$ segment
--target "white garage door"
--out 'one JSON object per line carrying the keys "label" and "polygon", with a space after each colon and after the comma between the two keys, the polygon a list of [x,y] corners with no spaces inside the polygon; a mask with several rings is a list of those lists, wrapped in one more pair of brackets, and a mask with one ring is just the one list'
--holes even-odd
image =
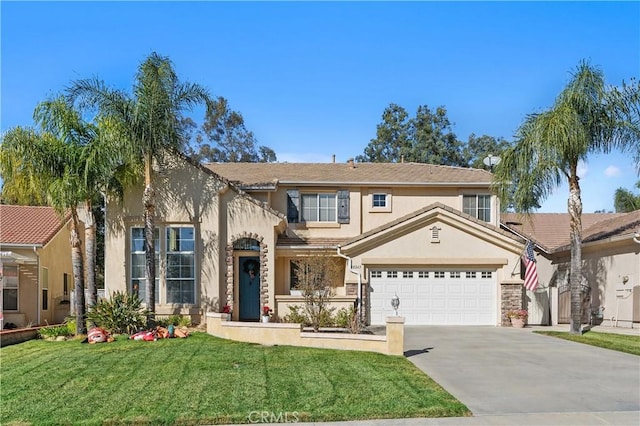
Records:
{"label": "white garage door", "polygon": [[496,294],[497,288],[495,271],[479,270],[399,270],[370,270],[370,302],[371,324],[380,325],[385,323],[385,317],[395,315],[390,300],[397,294],[400,300],[398,314],[405,317],[407,325],[496,325]]}

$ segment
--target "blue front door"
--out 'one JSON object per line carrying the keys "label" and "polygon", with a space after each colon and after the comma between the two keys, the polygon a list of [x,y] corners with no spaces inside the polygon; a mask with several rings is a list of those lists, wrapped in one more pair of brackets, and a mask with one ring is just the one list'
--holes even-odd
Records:
{"label": "blue front door", "polygon": [[260,314],[260,280],[259,257],[255,256],[250,256],[246,257],[239,257],[239,317],[240,321],[244,321],[259,320]]}

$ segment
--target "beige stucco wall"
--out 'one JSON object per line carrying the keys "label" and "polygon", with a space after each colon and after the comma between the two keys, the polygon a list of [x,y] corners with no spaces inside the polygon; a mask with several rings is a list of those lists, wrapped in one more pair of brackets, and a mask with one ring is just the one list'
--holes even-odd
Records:
{"label": "beige stucco wall", "polygon": [[[615,319],[618,318],[618,326],[630,327],[634,319],[634,310],[636,323],[640,321],[640,245],[633,242],[630,237],[584,244],[582,254],[584,276],[591,288],[591,309],[603,308],[603,324],[608,325],[615,325]],[[558,287],[563,284],[559,278],[565,275],[561,272],[568,270],[570,265],[569,251],[546,256],[537,255],[538,271],[541,286],[550,287],[549,294],[552,325],[558,323]],[[628,277],[627,283],[623,282],[623,277]],[[527,292],[527,295],[535,300],[535,297]]]}
{"label": "beige stucco wall", "polygon": [[[335,192],[339,189],[348,189],[350,193],[350,220],[349,224],[325,223],[289,223],[289,230],[294,234],[304,238],[347,238],[356,236],[434,203],[439,202],[462,212],[462,196],[466,194],[490,194],[489,189],[467,187],[452,188],[406,187],[397,186],[393,187],[358,185],[337,185],[333,187],[295,186],[280,185],[275,192],[251,192],[252,196],[266,202],[269,201],[272,207],[286,215],[287,209],[287,189],[298,189],[302,192]],[[389,210],[382,211],[371,208],[372,193],[387,193],[391,194]],[[492,214],[490,223],[497,226],[499,222],[499,209],[497,197],[492,196]]]}
{"label": "beige stucco wall", "polygon": [[332,349],[366,351],[402,356],[404,352],[404,317],[387,317],[386,336],[374,335],[301,332],[301,324],[269,323],[234,322],[227,321],[223,314],[209,313],[206,318],[207,333],[222,338],[265,345],[284,345]]}
{"label": "beige stucco wall", "polygon": [[[40,274],[40,278],[42,275],[42,267],[48,268],[48,295],[49,299],[48,310],[41,312],[40,324],[46,324],[61,323],[69,314],[69,310],[70,304],[60,303],[64,301],[69,301],[74,287],[73,271],[71,257],[71,249],[69,239],[69,226],[67,225],[60,230],[39,252],[41,269]],[[80,235],[82,243],[81,247],[83,252],[85,248],[84,227],[80,222]],[[63,285],[65,272],[68,276],[68,294],[64,296]],[[40,301],[39,309],[43,307]]]}
{"label": "beige stucco wall", "polygon": [[[61,300],[70,300],[70,293],[73,289],[73,278],[68,226],[63,226],[44,247],[12,247],[8,245],[3,245],[3,250],[8,250],[18,255],[31,259],[30,264],[18,264],[19,272],[18,311],[5,311],[5,322],[12,322],[19,326],[23,326],[28,324],[37,325],[60,323],[69,315],[69,304],[60,304]],[[41,279],[44,267],[48,270],[48,310],[42,310],[42,288]],[[68,273],[68,295],[64,297],[63,291],[64,273]],[[13,265],[10,261],[6,265]]]}
{"label": "beige stucco wall", "polygon": [[[470,222],[442,209],[438,209],[406,222],[393,229],[351,245],[345,246],[344,253],[352,257],[354,269],[362,271],[363,279],[367,279],[370,268],[382,266],[395,267],[428,267],[461,268],[470,267],[495,271],[497,275],[496,306],[500,306],[500,283],[518,281],[520,276],[512,275],[512,271],[517,272],[522,245],[510,238],[475,223]],[[434,225],[439,229],[439,242],[433,242],[431,229]],[[496,324],[500,324],[501,320],[499,309],[496,313]]]}
{"label": "beige stucco wall", "polygon": [[[268,256],[268,277],[270,288],[274,286],[276,228],[281,219],[247,199],[213,176],[179,158],[167,159],[161,171],[155,173],[156,203],[156,217],[155,225],[160,227],[175,224],[193,225],[195,229],[196,250],[196,303],[192,305],[166,304],[166,285],[161,277],[158,290],[160,297],[155,309],[158,314],[176,314],[191,315],[193,321],[201,322],[205,312],[219,311],[226,301],[226,247],[235,237],[250,233],[262,236],[270,249]],[[130,277],[129,262],[130,232],[131,226],[143,226],[142,182],[127,190],[122,201],[110,198],[107,209],[107,229],[105,239],[105,286],[107,293],[127,290]],[[161,257],[157,270],[158,276],[162,277],[165,260]],[[165,244],[161,235],[161,247]]]}

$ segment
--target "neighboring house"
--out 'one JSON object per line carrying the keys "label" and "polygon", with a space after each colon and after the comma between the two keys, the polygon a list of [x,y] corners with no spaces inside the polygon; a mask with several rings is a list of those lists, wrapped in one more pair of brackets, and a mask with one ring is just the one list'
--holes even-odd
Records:
{"label": "neighboring house", "polygon": [[61,219],[52,207],[0,205],[0,277],[2,277],[2,308],[3,324],[12,323],[19,327],[30,324],[37,325],[60,323],[69,315],[70,297],[73,286],[73,279],[68,226],[69,218]]}
{"label": "neighboring house", "polygon": [[[156,178],[157,207],[156,212],[157,314],[190,314],[195,322],[202,322],[205,312],[220,311],[226,303],[232,308],[232,320],[258,320],[262,306],[268,305],[280,319],[288,313],[290,305],[304,303],[296,287],[292,260],[315,254],[331,255],[344,268],[344,279],[333,284],[335,307],[348,307],[360,301],[370,324],[384,324],[385,316],[392,315],[391,298],[397,294],[400,299],[399,314],[406,317],[406,324],[454,324],[497,325],[504,322],[504,310],[519,306],[522,283],[517,270],[524,240],[499,228],[499,201],[490,191],[492,174],[484,170],[411,163],[334,163],[312,164],[274,163],[232,163],[201,165],[179,154],[165,160]],[[127,191],[122,201],[109,200],[106,215],[106,292],[129,290],[144,296],[144,263],[141,185]]]}
{"label": "neighboring house", "polygon": [[[637,327],[640,321],[640,244],[633,240],[640,227],[640,210],[629,213],[609,214],[582,214],[583,234],[582,257],[584,283],[586,291],[583,303],[583,323],[595,322],[626,327]],[[529,324],[547,324],[570,323],[570,297],[569,280],[570,258],[569,231],[570,218],[568,214],[556,213],[537,213],[527,217],[511,214],[502,214],[502,227],[535,243],[537,266],[540,284],[534,293],[527,290],[525,299],[530,312]]]}

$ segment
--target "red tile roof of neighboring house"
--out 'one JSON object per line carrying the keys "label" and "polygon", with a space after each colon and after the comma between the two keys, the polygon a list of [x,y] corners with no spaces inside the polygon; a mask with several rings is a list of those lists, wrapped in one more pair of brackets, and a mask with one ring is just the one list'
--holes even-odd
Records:
{"label": "red tile roof of neighboring house", "polygon": [[0,244],[6,244],[45,245],[61,228],[67,221],[61,219],[52,207],[4,205],[0,205]]}
{"label": "red tile roof of neighboring house", "polygon": [[[570,217],[568,213],[534,213],[527,217],[521,214],[507,213],[501,214],[501,221],[502,225],[523,236],[533,241],[544,250],[549,252],[569,243],[570,229]],[[583,213],[582,217],[583,239],[586,242],[591,233],[590,229],[601,229],[595,227],[598,223],[608,227],[613,226],[624,217],[627,213]]]}
{"label": "red tile roof of neighboring house", "polygon": [[489,186],[492,180],[492,175],[487,170],[418,163],[346,163],[211,163],[204,166],[231,181],[243,186],[273,185],[278,183],[291,184],[311,183],[316,184],[355,184],[400,185],[415,184],[426,185],[430,184],[437,185],[446,184],[450,185],[479,184]]}

